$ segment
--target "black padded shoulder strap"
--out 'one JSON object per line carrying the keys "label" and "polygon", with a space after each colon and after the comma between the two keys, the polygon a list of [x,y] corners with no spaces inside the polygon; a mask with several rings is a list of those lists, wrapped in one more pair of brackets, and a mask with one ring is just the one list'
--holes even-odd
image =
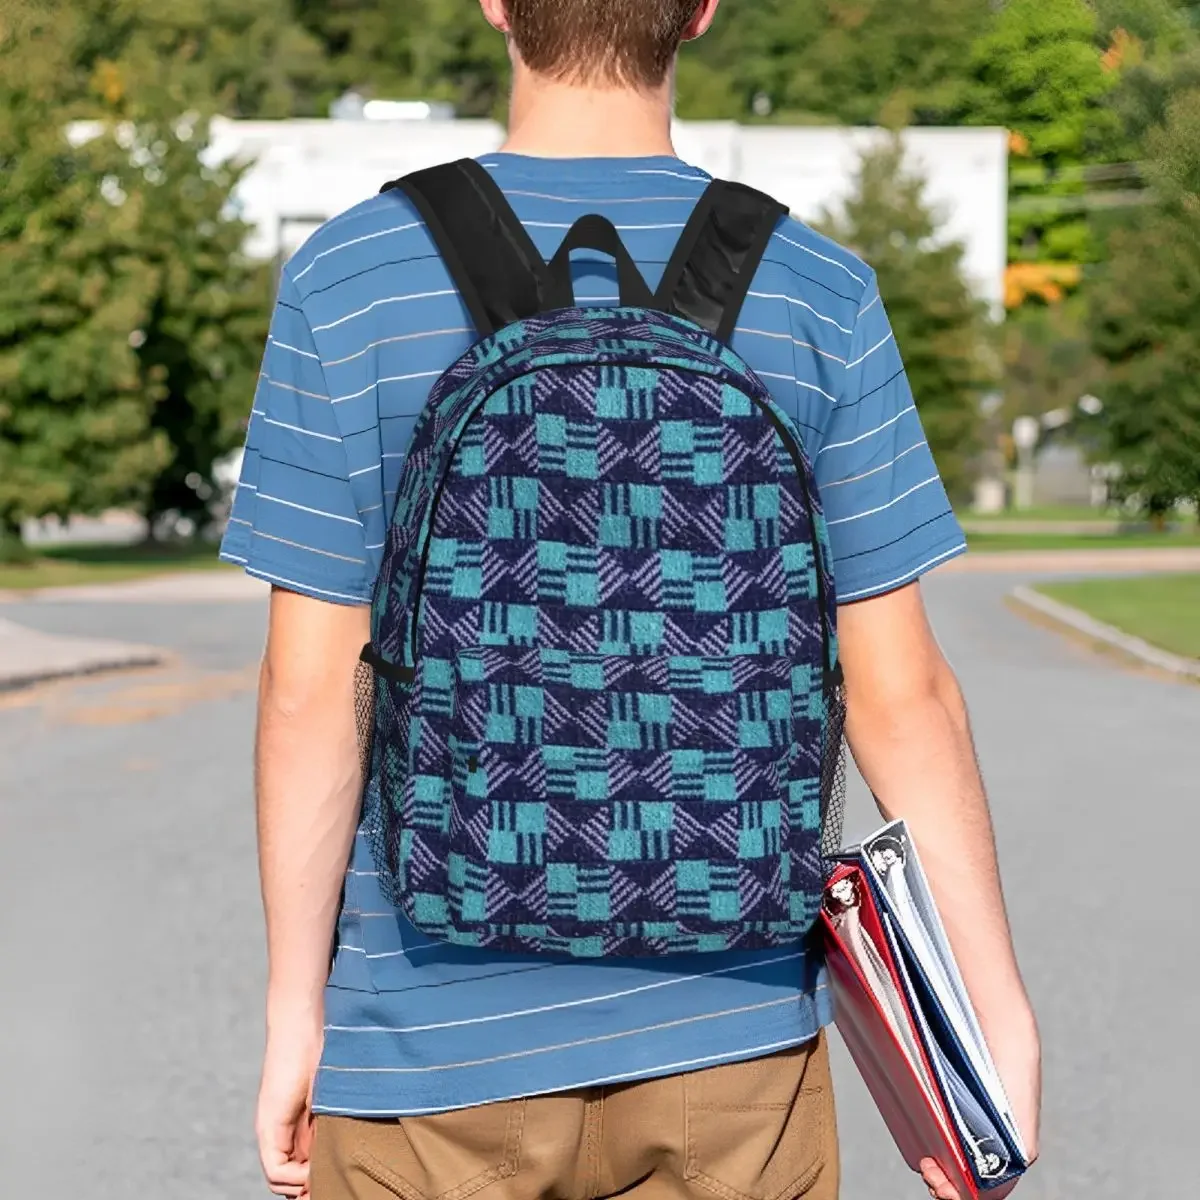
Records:
{"label": "black padded shoulder strap", "polygon": [[656,299],[657,307],[686,318],[727,342],[732,338],[738,317],[771,237],[781,219],[790,211],[774,199],[745,185],[715,180],[702,196],[665,271]]}
{"label": "black padded shoulder strap", "polygon": [[466,159],[420,171],[385,185],[382,191],[400,190],[410,199],[431,235],[481,337],[540,312],[547,287],[547,265],[501,191],[488,172],[474,160]]}

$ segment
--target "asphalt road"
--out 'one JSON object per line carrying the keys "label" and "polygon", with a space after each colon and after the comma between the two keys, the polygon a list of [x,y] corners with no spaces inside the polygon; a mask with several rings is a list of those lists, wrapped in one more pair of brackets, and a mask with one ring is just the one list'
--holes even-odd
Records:
{"label": "asphalt road", "polygon": [[[250,780],[254,665],[263,638],[260,603],[173,606],[41,604],[5,606],[4,616],[40,629],[151,643],[175,649],[178,661],[154,672],[60,685],[0,702],[0,1196],[44,1200],[244,1200],[263,1195],[249,1131],[261,1030],[262,948],[254,867]],[[1200,915],[1200,875],[1192,864],[1190,827],[1200,795],[1200,689],[1128,671],[1027,624],[1003,607],[1007,579],[950,574],[927,584],[935,625],[968,693],[993,804],[1020,953],[1043,1024],[1047,1081],[1044,1162],[1017,1193],[1031,1200],[1124,1200],[1193,1194],[1200,973],[1195,931]],[[843,1054],[838,1061],[846,1200],[926,1195],[903,1167]],[[863,833],[875,820],[861,793],[854,798],[849,831]]]}

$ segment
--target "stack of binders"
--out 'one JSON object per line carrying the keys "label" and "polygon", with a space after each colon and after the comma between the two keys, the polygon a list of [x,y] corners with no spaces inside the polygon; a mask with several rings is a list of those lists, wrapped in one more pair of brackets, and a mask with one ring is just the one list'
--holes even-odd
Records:
{"label": "stack of binders", "polygon": [[907,1164],[916,1171],[924,1158],[936,1160],[964,1200],[999,1200],[1011,1190],[1029,1165],[1025,1150],[905,823],[894,822],[838,858],[827,885],[822,915],[838,1027]]}

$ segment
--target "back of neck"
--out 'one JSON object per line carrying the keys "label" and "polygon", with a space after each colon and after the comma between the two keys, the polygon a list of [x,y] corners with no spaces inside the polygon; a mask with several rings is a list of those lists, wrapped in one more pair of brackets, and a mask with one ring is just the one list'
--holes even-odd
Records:
{"label": "back of neck", "polygon": [[518,62],[515,66],[508,136],[501,150],[511,153],[548,158],[630,157],[671,156],[675,153],[671,138],[672,88],[670,81],[652,92],[566,83],[535,75]]}

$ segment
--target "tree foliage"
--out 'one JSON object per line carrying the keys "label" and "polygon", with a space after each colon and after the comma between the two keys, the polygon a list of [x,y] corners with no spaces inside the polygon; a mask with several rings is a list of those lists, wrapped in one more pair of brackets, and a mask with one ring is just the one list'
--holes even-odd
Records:
{"label": "tree foliage", "polygon": [[424,0],[420,5],[397,3],[392,0],[295,0],[296,13],[306,28],[321,41],[329,58],[328,81],[335,91],[350,89],[377,96],[451,101],[462,117],[502,117],[508,105],[509,62],[504,39],[488,26],[480,14],[477,0]]}
{"label": "tree foliage", "polygon": [[[679,114],[686,119],[803,120],[867,124],[936,120],[954,103],[972,43],[987,25],[988,5],[975,0],[724,0],[718,21],[707,37],[684,51],[679,78]],[[384,95],[452,100],[464,116],[502,115],[507,101],[508,60],[503,41],[480,19],[477,0],[425,0],[420,4],[399,4],[392,0],[296,0],[297,17],[324,45],[335,85]]]}
{"label": "tree foliage", "polygon": [[254,391],[271,299],[271,272],[268,265],[248,259],[242,248],[249,230],[227,207],[239,173],[230,165],[206,166],[201,160],[206,131],[203,123],[191,127],[186,119],[169,126],[139,123],[135,129],[148,166],[143,171],[139,252],[155,273],[155,297],[137,337],[139,366],[158,391],[150,426],[168,442],[171,459],[156,473],[144,512],[150,517],[174,511],[201,523],[217,486],[213,476],[214,463],[242,443],[248,398]]}
{"label": "tree foliage", "polygon": [[[235,175],[203,164],[204,122],[174,116],[169,63],[156,66],[143,80],[101,58],[85,80],[82,47],[96,36],[85,13],[49,6],[26,10],[22,23],[0,30],[0,69],[4,103],[0,107],[0,523],[11,532],[24,517],[93,512],[118,504],[151,513],[170,507],[193,511],[202,507],[187,477],[204,492],[215,456],[235,446],[264,333],[270,281],[266,267],[245,261],[240,248],[247,229],[227,210]],[[70,120],[82,112],[94,118],[84,126]]]}
{"label": "tree foliage", "polygon": [[1200,272],[1200,87],[1179,95],[1167,108],[1165,122],[1147,137],[1148,172],[1160,203],[1142,210],[1109,238],[1109,261],[1092,286],[1092,332],[1096,350],[1109,364],[1104,390],[1103,432],[1107,440],[1107,456],[1121,467],[1118,494],[1136,500],[1148,513],[1161,516],[1182,500],[1200,502]]}
{"label": "tree foliage", "polygon": [[1102,33],[1095,9],[1084,0],[1009,0],[997,12],[986,33],[974,43],[970,58],[970,81],[953,116],[957,123],[998,125],[1012,130],[1013,166],[1013,201],[1009,213],[1011,258],[1079,262],[1094,258],[1083,198],[1086,190],[1082,164],[1106,158],[1116,124],[1106,101],[1118,78],[1114,67],[1105,63]]}
{"label": "tree foliage", "polygon": [[924,199],[925,181],[906,166],[899,141],[891,141],[863,155],[854,191],[840,212],[826,215],[823,230],[861,255],[874,268],[934,456],[951,497],[963,499],[969,490],[975,458],[980,447],[980,399],[994,383],[992,331],[984,306],[974,297],[963,275],[963,246],[937,239],[938,222]]}
{"label": "tree foliage", "polygon": [[[978,0],[725,0],[713,31],[684,54],[703,64],[707,78],[717,79],[718,93],[736,98],[737,107],[720,115],[735,119],[769,115],[775,120],[891,126],[937,122],[954,105],[964,80],[971,45],[987,26],[989,8]],[[685,104],[680,115],[692,115]]]}
{"label": "tree foliage", "polygon": [[234,117],[275,118],[312,115],[326,79],[325,48],[295,18],[291,0],[90,0],[48,0],[76,17],[80,35],[73,46],[80,79],[100,79],[102,98],[106,79],[143,78],[169,65],[173,94],[185,97],[189,104]]}
{"label": "tree foliage", "polygon": [[[304,28],[320,43],[327,62],[322,111],[335,96],[349,89],[390,98],[409,98],[420,92],[421,86],[416,79],[413,40],[416,21],[415,6],[403,3],[382,3],[378,0],[293,0],[296,16]],[[463,18],[470,17],[464,6]]]}
{"label": "tree foliage", "polygon": [[[244,230],[228,209],[236,172],[203,165],[205,117],[323,116],[330,101],[349,87],[374,96],[450,100],[462,116],[504,117],[509,70],[505,41],[485,25],[475,0],[8,0],[0,9],[0,525],[9,528],[23,515],[128,505],[197,512],[210,485],[212,459],[236,443],[260,348],[269,280],[240,253]],[[876,125],[988,123],[1012,130],[1011,255],[1024,271],[1058,272],[1043,296],[1076,286],[1079,264],[1114,256],[1081,286],[1094,294],[1087,333],[1108,369],[1106,434],[1131,486],[1151,497],[1187,492],[1179,464],[1188,448],[1195,309],[1194,100],[1200,92],[1200,4],[1186,0],[725,0],[714,30],[683,53],[677,83],[678,112],[683,118]],[[987,325],[962,282],[960,252],[937,244],[919,184],[893,153],[864,162],[857,195],[832,228],[877,267],[934,446],[952,487],[961,491],[977,434],[976,400],[987,383]],[[1097,372],[1072,304],[1046,307],[1035,299],[1006,334],[1005,357],[1025,410],[1058,406]],[[1144,160],[1157,204],[1138,207],[1139,170]],[[61,135],[80,116],[96,121],[88,139]]]}
{"label": "tree foliage", "polygon": [[166,438],[151,427],[146,381],[129,338],[147,319],[155,294],[154,270],[133,251],[141,212],[140,197],[123,189],[129,173],[128,155],[110,139],[96,139],[75,147],[64,138],[60,92],[70,75],[70,41],[76,27],[59,16],[29,9],[21,22],[0,29],[0,68],[5,102],[0,108],[0,524],[10,535],[24,517],[94,511],[113,504],[144,501],[154,477],[170,458]]}

